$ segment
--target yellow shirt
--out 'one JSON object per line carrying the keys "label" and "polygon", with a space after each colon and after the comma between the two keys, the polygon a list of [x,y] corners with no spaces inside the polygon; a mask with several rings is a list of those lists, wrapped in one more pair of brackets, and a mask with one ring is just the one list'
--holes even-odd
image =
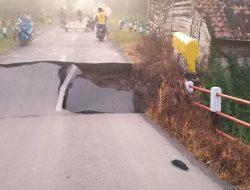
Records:
{"label": "yellow shirt", "polygon": [[97,16],[97,21],[98,19],[97,23],[100,24],[105,25],[106,23],[106,17],[107,19],[105,12],[98,12],[96,16]]}

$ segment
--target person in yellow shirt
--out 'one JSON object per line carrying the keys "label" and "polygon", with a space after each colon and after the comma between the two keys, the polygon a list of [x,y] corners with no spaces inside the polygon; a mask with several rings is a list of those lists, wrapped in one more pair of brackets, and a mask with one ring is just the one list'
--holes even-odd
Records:
{"label": "person in yellow shirt", "polygon": [[105,32],[107,36],[107,39],[109,39],[109,35],[108,30],[106,24],[107,20],[107,16],[103,9],[102,8],[98,8],[98,11],[96,15],[95,20],[97,24],[97,27],[100,27],[105,29]]}

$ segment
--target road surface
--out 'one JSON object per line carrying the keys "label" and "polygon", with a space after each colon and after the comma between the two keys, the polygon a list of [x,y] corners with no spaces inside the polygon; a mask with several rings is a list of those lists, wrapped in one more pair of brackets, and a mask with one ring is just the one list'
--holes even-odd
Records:
{"label": "road surface", "polygon": [[[0,178],[0,190],[7,190],[104,190],[191,190],[216,190],[229,189],[228,185],[221,181],[210,171],[197,161],[181,146],[176,144],[171,138],[161,134],[144,114],[130,113],[97,114],[89,115],[78,114],[65,111],[57,112],[56,107],[58,100],[60,81],[57,74],[62,66],[44,62],[31,65],[22,65],[6,68],[0,67]],[[120,52],[111,42],[97,42],[94,33],[76,33],[72,32],[66,33],[61,28],[55,28],[36,36],[32,45],[24,48],[15,48],[7,54],[0,57],[0,64],[7,64],[30,61],[43,61],[50,60],[94,63],[113,62],[123,63],[127,61]],[[174,159],[178,159],[184,161],[190,169],[185,171],[173,166],[170,161]]]}
{"label": "road surface", "polygon": [[[126,58],[121,54],[121,50],[114,46],[112,42],[107,40],[104,42],[99,42],[96,38],[95,33],[93,32],[71,31],[67,32],[59,26],[58,26],[48,31],[40,30],[36,31],[37,35],[34,36],[34,39],[31,45],[21,48],[15,48],[7,54],[1,55],[0,60],[0,64],[6,64],[18,62],[45,61],[54,61],[86,63],[92,63],[119,62],[123,63],[127,62]],[[76,27],[84,27],[84,24],[74,23],[70,23],[69,26]]]}

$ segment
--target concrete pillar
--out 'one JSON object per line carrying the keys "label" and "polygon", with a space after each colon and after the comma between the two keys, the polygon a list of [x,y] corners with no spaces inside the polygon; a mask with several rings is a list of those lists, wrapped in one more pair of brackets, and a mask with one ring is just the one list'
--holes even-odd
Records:
{"label": "concrete pillar", "polygon": [[137,20],[134,20],[134,32],[137,32]]}
{"label": "concrete pillar", "polygon": [[186,81],[185,84],[186,89],[189,93],[193,93],[194,90],[192,90],[194,89],[189,86],[194,86],[194,83],[191,81]]}
{"label": "concrete pillar", "polygon": [[3,20],[2,22],[2,26],[3,36],[5,38],[7,38],[7,22]]}
{"label": "concrete pillar", "polygon": [[133,22],[131,18],[129,20],[129,26],[130,32],[132,32],[133,26]]}
{"label": "concrete pillar", "polygon": [[159,38],[160,38],[161,30],[160,32],[160,27],[157,27],[156,30],[156,37]]}
{"label": "concrete pillar", "polygon": [[150,33],[150,25],[148,23],[146,26],[146,35],[149,35]]}
{"label": "concrete pillar", "polygon": [[143,31],[143,22],[141,20],[139,23],[139,32],[142,33]]}
{"label": "concrete pillar", "polygon": [[212,87],[211,90],[210,104],[210,108],[211,112],[221,112],[221,106],[222,98],[218,96],[217,97],[217,93],[221,93],[222,91],[220,87]]}

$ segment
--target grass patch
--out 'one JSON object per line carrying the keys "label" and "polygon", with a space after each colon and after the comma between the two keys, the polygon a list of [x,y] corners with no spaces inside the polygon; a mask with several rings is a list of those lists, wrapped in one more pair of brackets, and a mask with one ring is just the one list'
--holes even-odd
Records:
{"label": "grass patch", "polygon": [[[128,22],[130,18],[143,21],[143,23],[146,23],[146,19],[144,15],[133,15],[129,16],[124,14],[123,15],[115,14],[113,16],[112,14],[109,20],[109,27],[111,34],[112,39],[120,46],[121,46],[125,44],[135,42],[140,40],[143,36],[143,34],[138,32],[130,32],[128,28]],[[118,30],[118,22],[120,18],[124,18],[126,19],[126,23],[123,31]]]}
{"label": "grass patch", "polygon": [[4,53],[13,47],[15,43],[13,40],[14,39],[6,39],[0,38],[0,54],[3,54]]}
{"label": "grass patch", "polygon": [[137,41],[141,39],[142,37],[142,35],[138,33],[130,32],[125,32],[116,31],[112,32],[112,37],[115,42],[120,46],[126,43],[129,43]]}
{"label": "grass patch", "polygon": [[[128,23],[130,19],[131,18],[134,22],[135,18],[137,20],[143,21],[145,27],[146,23],[147,19],[146,20],[146,15],[140,14],[127,16],[130,14],[126,13],[128,14],[115,14],[111,15],[108,21],[109,31],[110,29],[110,35],[112,39],[123,51],[123,52],[128,60],[129,60],[133,63],[138,63],[140,59],[140,58],[135,50],[136,45],[142,40],[145,35],[145,33],[136,32],[132,31],[132,33],[129,29]],[[122,18],[126,19],[126,23],[123,30],[122,31],[118,29],[118,20]],[[146,29],[144,27],[144,32],[145,30]]]}

